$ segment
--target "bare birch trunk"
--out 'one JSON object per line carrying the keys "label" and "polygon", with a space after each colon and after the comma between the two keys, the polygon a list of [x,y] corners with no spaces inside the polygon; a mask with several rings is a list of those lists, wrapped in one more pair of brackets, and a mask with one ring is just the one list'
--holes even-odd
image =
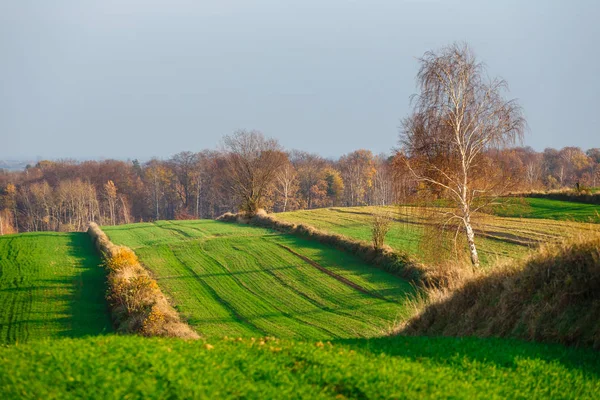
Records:
{"label": "bare birch trunk", "polygon": [[463,220],[464,224],[470,253],[472,264],[477,269],[480,265],[477,249],[475,243],[475,237],[473,229],[470,221],[470,217],[468,214]]}

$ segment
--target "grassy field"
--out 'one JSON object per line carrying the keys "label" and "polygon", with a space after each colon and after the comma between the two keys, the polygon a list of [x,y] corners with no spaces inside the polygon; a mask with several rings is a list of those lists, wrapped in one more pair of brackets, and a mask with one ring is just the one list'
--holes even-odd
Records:
{"label": "grassy field", "polygon": [[100,261],[86,233],[55,233],[45,232],[0,236],[0,344],[13,343],[21,343],[38,339],[92,335],[110,331],[111,326],[104,294],[106,290],[104,270],[99,265]]}
{"label": "grassy field", "polygon": [[[422,240],[431,221],[424,211],[416,207],[404,206],[400,207],[361,207],[333,208],[297,211],[275,214],[278,219],[295,223],[304,223],[328,231],[345,235],[349,237],[370,242],[372,214],[376,212],[390,212],[393,218],[392,226],[386,238],[386,244],[397,250],[406,252],[424,262],[434,262],[435,260],[427,259],[422,246]],[[599,226],[582,223],[539,219],[506,218],[482,214],[478,214],[473,221],[476,232],[476,239],[482,263],[488,265],[499,258],[508,258],[519,259],[526,255],[530,249],[540,243],[597,230]],[[429,247],[451,242],[452,236],[444,236],[433,233],[437,235],[430,239]]]}
{"label": "grassy field", "polygon": [[495,215],[507,217],[536,218],[570,221],[600,223],[600,205],[587,204],[574,202],[553,200],[541,198],[531,198],[524,197],[520,198],[510,198],[505,205],[495,207],[493,212]]}
{"label": "grassy field", "polygon": [[[109,399],[132,398],[590,398],[600,398],[600,358],[597,351],[506,339],[411,337],[380,337],[396,318],[407,315],[405,300],[412,290],[406,282],[364,264],[355,258],[317,243],[255,227],[212,221],[158,222],[105,228],[113,241],[133,248],[186,318],[207,339],[194,341],[99,334],[109,330],[103,270],[86,233],[35,233],[0,237],[0,345],[0,392],[3,398],[96,398]],[[368,208],[335,210],[316,210],[327,223],[360,232],[353,224],[356,218],[368,218]],[[560,224],[549,230],[538,226],[518,235],[536,238],[542,234],[553,236],[566,228]],[[327,222],[331,215],[343,215],[343,220]],[[412,215],[410,226],[418,226],[418,216]],[[516,231],[504,222],[504,229]],[[488,224],[499,224],[493,217]]]}
{"label": "grassy field", "polygon": [[0,387],[5,398],[100,398],[104,399],[193,398],[484,398],[598,398],[600,394],[600,358],[593,352],[556,346],[495,339],[402,337],[328,342],[253,341],[212,340],[208,344],[178,340],[107,336],[101,338],[56,340],[52,342],[0,348]]}
{"label": "grassy field", "polygon": [[404,303],[412,289],[406,281],[364,264],[355,257],[314,242],[259,228],[206,220],[198,221],[164,221],[104,228],[113,243],[127,245],[135,251],[144,265],[151,270],[163,290],[172,300],[184,318],[200,333],[208,337],[254,337],[272,335],[281,338],[313,338],[326,339],[382,336],[405,311]]}

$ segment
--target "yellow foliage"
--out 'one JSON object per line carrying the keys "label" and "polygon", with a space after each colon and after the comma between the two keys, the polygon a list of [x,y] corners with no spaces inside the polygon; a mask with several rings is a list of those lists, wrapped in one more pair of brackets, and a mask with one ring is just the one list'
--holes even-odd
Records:
{"label": "yellow foliage", "polygon": [[119,247],[112,251],[109,257],[107,257],[105,263],[106,267],[112,271],[117,271],[127,266],[132,266],[140,264],[135,253],[130,249],[126,247]]}

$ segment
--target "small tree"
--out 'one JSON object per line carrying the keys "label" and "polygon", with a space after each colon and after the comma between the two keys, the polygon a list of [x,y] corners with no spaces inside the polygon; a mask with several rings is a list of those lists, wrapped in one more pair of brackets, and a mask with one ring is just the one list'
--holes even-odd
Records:
{"label": "small tree", "polygon": [[233,192],[240,201],[240,210],[252,217],[262,206],[263,198],[274,181],[277,173],[286,163],[287,157],[275,139],[266,139],[261,132],[240,130],[229,136],[225,136],[223,140],[226,151],[227,170]]}
{"label": "small tree", "polygon": [[117,196],[117,188],[112,180],[108,180],[106,184],[104,184],[104,188],[105,194],[108,204],[110,219],[112,225],[116,225],[116,215],[115,211]]}
{"label": "small tree", "polygon": [[376,213],[372,216],[372,234],[373,246],[377,249],[381,249],[384,244],[385,238],[390,229],[391,225],[392,218],[389,213]]}
{"label": "small tree", "polygon": [[505,100],[501,94],[507,87],[506,81],[499,79],[488,80],[483,63],[479,63],[467,45],[455,44],[444,48],[438,53],[429,51],[419,60],[421,65],[416,79],[421,93],[415,96],[414,113],[403,121],[400,141],[407,166],[415,178],[427,188],[435,191],[437,195],[448,198],[456,205],[456,209],[447,213],[448,220],[458,220],[465,232],[473,265],[478,267],[479,261],[471,219],[474,212],[487,205],[496,197],[506,191],[511,179],[503,174],[502,168],[498,168],[490,155],[492,150],[502,148],[521,138],[525,128],[525,122],[521,109],[515,100]]}

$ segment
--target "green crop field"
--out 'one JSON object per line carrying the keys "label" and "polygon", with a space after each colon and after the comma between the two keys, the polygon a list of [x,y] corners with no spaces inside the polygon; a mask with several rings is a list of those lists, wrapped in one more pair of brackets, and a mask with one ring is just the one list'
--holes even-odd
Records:
{"label": "green crop field", "polygon": [[540,198],[524,198],[508,198],[506,204],[494,208],[493,213],[497,216],[547,219],[570,221],[600,223],[600,205],[589,204]]}
{"label": "green crop field", "polygon": [[105,231],[113,242],[131,247],[146,267],[152,271],[162,289],[172,300],[184,318],[200,333],[208,337],[254,337],[272,335],[281,338],[313,338],[326,339],[382,336],[405,311],[404,304],[412,288],[406,281],[364,264],[355,257],[314,242],[260,228],[207,220],[195,221],[162,221],[151,223],[106,227]]}
{"label": "green crop field", "polygon": [[176,398],[282,398],[373,398],[538,398],[587,399],[600,398],[600,359],[596,352],[559,346],[498,339],[401,337],[324,342],[256,341],[211,340],[209,346],[201,341],[191,342],[173,339],[107,336],[101,338],[69,339],[0,348],[0,388],[5,398],[37,399],[42,398],[153,399]]}
{"label": "green crop field", "polygon": [[[399,207],[359,207],[331,208],[288,212],[275,214],[278,219],[294,223],[304,223],[326,231],[338,233],[358,240],[371,241],[371,222],[373,213],[390,213],[393,219],[390,231],[386,237],[386,244],[397,250],[406,252],[425,262],[436,261],[426,259],[421,246],[421,242],[431,221],[426,212],[417,207],[401,206]],[[483,265],[489,264],[500,258],[520,258],[526,255],[530,249],[540,243],[581,234],[585,234],[598,229],[597,225],[573,222],[538,219],[504,218],[485,214],[477,214],[473,221],[478,248]],[[445,238],[441,234],[432,238],[433,246],[438,246],[453,239],[448,233]]]}
{"label": "green crop field", "polygon": [[[0,237],[0,292],[2,344],[0,348],[0,392],[3,398],[103,398],[485,398],[600,398],[600,358],[595,350],[505,339],[485,338],[382,337],[397,318],[407,316],[405,300],[413,291],[405,281],[366,265],[355,258],[315,242],[255,227],[212,221],[158,222],[105,228],[113,241],[133,248],[192,326],[205,336],[204,340],[194,341],[100,334],[110,330],[106,311],[104,274],[86,233],[35,233]],[[560,224],[549,231],[536,226],[520,236],[533,238],[565,229]],[[364,219],[365,208],[344,210],[350,213]],[[338,220],[337,227],[350,223]]]}
{"label": "green crop field", "polygon": [[107,306],[104,296],[106,290],[104,270],[99,266],[100,261],[93,248],[90,238],[84,233],[55,233],[45,232],[0,236],[0,343],[20,343],[39,339],[93,335],[110,331],[111,327]]}

